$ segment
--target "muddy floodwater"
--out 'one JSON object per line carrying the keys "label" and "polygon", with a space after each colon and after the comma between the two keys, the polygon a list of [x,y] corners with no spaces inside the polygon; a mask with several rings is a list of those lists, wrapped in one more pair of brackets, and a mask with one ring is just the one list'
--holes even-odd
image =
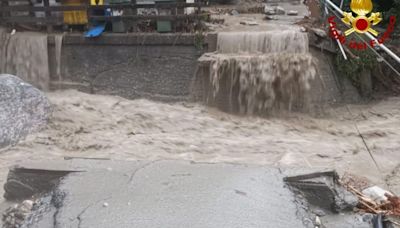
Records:
{"label": "muddy floodwater", "polygon": [[[7,167],[21,162],[48,159],[61,159],[65,156],[135,160],[181,159],[202,162],[226,162],[260,164],[266,165],[319,168],[335,168],[342,172],[347,172],[367,177],[371,180],[399,193],[400,159],[400,98],[389,98],[371,105],[344,106],[329,110],[324,118],[314,118],[300,114],[284,114],[279,117],[263,118],[252,116],[240,116],[228,114],[199,104],[189,103],[166,104],[142,99],[130,100],[118,97],[87,94],[72,90],[51,92],[47,94],[54,107],[53,117],[45,130],[30,136],[16,146],[3,149],[0,162],[2,182],[6,179]],[[357,125],[379,166],[375,165],[357,131]]]}

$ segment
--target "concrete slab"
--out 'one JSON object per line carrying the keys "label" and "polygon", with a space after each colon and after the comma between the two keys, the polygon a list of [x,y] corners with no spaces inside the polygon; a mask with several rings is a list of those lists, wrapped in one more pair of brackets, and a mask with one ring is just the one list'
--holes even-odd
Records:
{"label": "concrete slab", "polygon": [[[21,165],[12,169],[7,182],[23,183],[19,187],[28,185],[33,189],[41,189],[36,183],[48,180],[56,184],[50,191],[43,182],[48,192],[38,191],[33,199],[37,199],[31,213],[19,225],[32,228],[96,227],[168,227],[174,228],[185,227],[214,227],[218,228],[229,227],[272,227],[276,228],[299,227],[313,227],[317,208],[310,206],[297,191],[291,191],[284,181],[284,177],[305,174],[313,171],[301,169],[288,169],[251,165],[220,163],[197,163],[186,161],[169,160],[151,161],[120,161],[70,158],[64,161]],[[329,227],[345,227],[349,224],[359,227],[369,227],[363,216],[347,212],[343,214],[329,212],[329,207],[321,221]],[[16,184],[16,189],[8,188],[9,191],[21,191]],[[8,222],[14,217],[7,211]],[[332,223],[345,225],[332,226]],[[38,174],[39,181],[34,180]],[[60,172],[65,175],[60,178]],[[53,177],[58,177],[57,183]]]}
{"label": "concrete slab", "polygon": [[[296,205],[292,203],[294,195],[285,187],[282,181],[283,176],[278,169],[226,164],[199,164],[176,161],[159,161],[141,164],[132,164],[129,168],[120,170],[116,165],[97,169],[90,172],[71,174],[63,180],[59,188],[61,192],[66,192],[65,204],[60,208],[56,218],[60,227],[203,227],[303,227],[302,218],[296,216],[297,210]],[[119,170],[109,172],[115,168]]]}
{"label": "concrete slab", "polygon": [[[294,201],[294,195],[285,185],[283,181],[284,174],[277,168],[272,168],[222,163],[218,164],[194,163],[182,161],[124,162],[97,160],[89,160],[73,159],[59,164],[51,164],[49,169],[54,170],[57,165],[61,170],[78,171],[69,174],[62,179],[58,187],[53,191],[51,200],[43,198],[49,202],[57,198],[59,202],[45,210],[40,210],[37,221],[31,227],[141,227],[219,227],[277,227],[305,227],[302,220],[307,219],[301,216]],[[22,165],[31,170],[41,168],[40,164],[33,164],[28,166]]]}

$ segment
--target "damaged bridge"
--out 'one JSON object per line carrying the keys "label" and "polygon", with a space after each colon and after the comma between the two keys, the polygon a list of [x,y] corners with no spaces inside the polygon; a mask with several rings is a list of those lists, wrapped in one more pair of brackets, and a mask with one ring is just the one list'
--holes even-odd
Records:
{"label": "damaged bridge", "polygon": [[[197,163],[171,160],[126,162],[106,160],[70,158],[61,162],[27,164],[11,169],[5,188],[7,198],[24,202],[18,206],[12,207],[3,217],[3,227],[33,227],[37,228],[58,227],[205,227],[315,227],[315,218],[324,214],[322,221],[336,225],[328,227],[344,227],[349,221],[359,227],[369,227],[367,222],[343,207],[340,215],[329,210],[332,205],[315,207],[310,206],[298,192],[293,190],[284,181],[285,175],[304,174],[306,170],[288,170],[259,166],[219,163],[221,164]],[[350,200],[340,201],[351,206],[351,195]],[[343,197],[334,195],[326,197]]]}

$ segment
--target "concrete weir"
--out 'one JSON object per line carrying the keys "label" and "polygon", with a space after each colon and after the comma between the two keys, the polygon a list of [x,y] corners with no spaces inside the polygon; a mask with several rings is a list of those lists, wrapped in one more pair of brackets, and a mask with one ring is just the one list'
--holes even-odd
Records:
{"label": "concrete weir", "polygon": [[263,114],[272,114],[284,110],[305,112],[318,114],[326,105],[342,101],[345,97],[341,92],[349,89],[342,87],[349,84],[345,79],[336,77],[332,61],[332,56],[322,48],[318,49],[311,45],[313,41],[313,34],[304,32],[297,28],[278,31],[237,32],[222,32],[217,34],[216,45],[199,59],[194,81],[192,94],[194,99],[219,108],[225,111],[244,114],[258,113]]}
{"label": "concrete weir", "polygon": [[186,34],[181,35],[175,34],[106,34],[94,40],[85,38],[80,35],[64,35],[61,53],[61,67],[57,70],[56,58],[52,56],[57,53],[55,37],[49,36],[49,63],[52,80],[51,84],[53,89],[66,88],[76,88],[83,91],[92,93],[117,95],[129,98],[149,98],[166,101],[174,101],[185,100],[189,94],[189,86],[196,67],[196,62],[201,53],[194,45],[195,39],[194,35]]}

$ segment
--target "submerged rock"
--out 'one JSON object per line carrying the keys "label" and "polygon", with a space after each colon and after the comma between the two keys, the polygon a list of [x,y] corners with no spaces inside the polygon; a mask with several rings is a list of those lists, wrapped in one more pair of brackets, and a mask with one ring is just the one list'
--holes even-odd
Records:
{"label": "submerged rock", "polygon": [[264,9],[264,13],[268,15],[276,15],[275,8],[271,7],[267,5],[265,5]]}
{"label": "submerged rock", "polygon": [[264,20],[278,20],[275,16],[267,15],[264,17]]}
{"label": "submerged rock", "polygon": [[275,9],[275,13],[278,15],[284,15],[286,12],[284,8],[280,6],[276,6]]}
{"label": "submerged rock", "polygon": [[292,16],[297,16],[298,15],[298,11],[292,10],[290,10],[287,14],[287,15]]}
{"label": "submerged rock", "polygon": [[233,9],[230,13],[230,15],[236,16],[240,14],[237,10]]}
{"label": "submerged rock", "polygon": [[12,75],[4,74],[0,74],[0,148],[10,145],[13,145],[30,133],[37,131],[45,125],[51,113],[51,106],[49,101],[45,95],[41,91],[17,77]]}
{"label": "submerged rock", "polygon": [[324,30],[317,28],[312,28],[311,31],[317,36],[322,38],[326,38],[327,36],[326,30],[325,32]]}

